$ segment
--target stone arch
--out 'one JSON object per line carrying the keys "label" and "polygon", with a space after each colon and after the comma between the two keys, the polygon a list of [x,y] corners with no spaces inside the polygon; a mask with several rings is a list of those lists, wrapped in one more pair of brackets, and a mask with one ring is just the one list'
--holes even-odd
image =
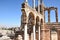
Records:
{"label": "stone arch", "polygon": [[32,27],[35,23],[35,17],[33,13],[31,11],[28,16],[28,26],[29,32],[28,32],[30,35],[32,31],[30,31],[34,29]]}
{"label": "stone arch", "polygon": [[35,20],[35,16],[33,12],[29,12],[29,16],[30,14]]}
{"label": "stone arch", "polygon": [[30,11],[28,18],[28,23],[32,23],[30,24],[33,25],[35,24],[35,17],[33,13],[31,12]]}
{"label": "stone arch", "polygon": [[37,22],[40,21],[39,16],[37,16],[36,19]]}
{"label": "stone arch", "polygon": [[33,30],[33,26],[35,23],[35,17],[33,13],[31,11],[28,16],[28,33],[31,40],[31,33],[34,32],[30,30]]}
{"label": "stone arch", "polygon": [[43,25],[43,20],[42,17],[40,23],[41,21],[41,25]]}
{"label": "stone arch", "polygon": [[38,15],[36,18],[36,30],[38,30],[38,26],[40,25],[40,20]]}
{"label": "stone arch", "polygon": [[38,15],[36,18],[36,40],[40,39],[38,37],[39,32],[38,31],[40,24],[40,20]]}

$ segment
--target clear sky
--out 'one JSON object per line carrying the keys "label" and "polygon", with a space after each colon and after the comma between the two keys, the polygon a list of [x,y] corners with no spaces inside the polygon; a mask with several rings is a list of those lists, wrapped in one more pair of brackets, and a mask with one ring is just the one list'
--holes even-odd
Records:
{"label": "clear sky", "polygon": [[[17,26],[20,26],[20,23],[21,23],[21,15],[22,13],[21,13],[21,5],[24,2],[24,0],[0,0],[0,25],[17,25]],[[54,6],[58,8],[58,17],[60,17],[60,0],[43,0],[44,1],[44,4],[46,7],[51,7],[51,6]],[[51,15],[52,15],[51,17],[52,21],[55,21],[55,17],[54,18],[52,13],[54,13],[54,11],[51,12]],[[29,3],[30,5],[33,5],[31,4],[32,3],[31,0],[29,0]],[[46,12],[46,15],[47,15],[47,12]],[[46,21],[47,21],[47,18],[46,18]],[[60,21],[60,18],[59,18],[59,21]],[[47,16],[46,16],[47,17]],[[52,18],[53,17],[53,18]]]}

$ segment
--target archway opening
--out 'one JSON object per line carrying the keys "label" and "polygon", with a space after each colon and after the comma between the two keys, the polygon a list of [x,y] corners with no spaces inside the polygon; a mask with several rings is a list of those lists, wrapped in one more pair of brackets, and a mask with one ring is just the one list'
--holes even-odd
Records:
{"label": "archway opening", "polygon": [[38,33],[39,35],[38,29],[40,25],[39,16],[37,16],[36,19],[36,40],[40,39],[38,37]]}
{"label": "archway opening", "polygon": [[41,25],[43,25],[43,19],[41,19]]}
{"label": "archway opening", "polygon": [[40,23],[39,18],[37,15],[36,20],[36,31],[38,31],[38,26],[40,25],[39,21]]}
{"label": "archway opening", "polygon": [[29,13],[28,23],[32,23],[30,24],[33,25],[35,21],[35,18],[33,13],[31,13],[33,12]]}
{"label": "archway opening", "polygon": [[28,18],[28,28],[29,40],[30,40],[34,37],[32,35],[33,31],[31,30],[33,30],[33,26],[35,22],[35,17],[33,13],[31,12],[30,11]]}

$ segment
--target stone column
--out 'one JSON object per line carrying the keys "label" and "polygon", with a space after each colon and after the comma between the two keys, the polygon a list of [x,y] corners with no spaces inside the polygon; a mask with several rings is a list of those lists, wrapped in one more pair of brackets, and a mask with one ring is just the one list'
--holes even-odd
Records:
{"label": "stone column", "polygon": [[48,10],[48,23],[50,23],[50,10]]}
{"label": "stone column", "polygon": [[35,37],[35,25],[33,25],[33,40],[37,39]]}
{"label": "stone column", "polygon": [[31,40],[31,35],[29,35],[29,40]]}
{"label": "stone column", "polygon": [[28,2],[28,0],[25,0],[25,2]]}
{"label": "stone column", "polygon": [[45,22],[45,10],[44,12],[44,24]]}
{"label": "stone column", "polygon": [[33,33],[31,33],[31,40],[33,40]]}
{"label": "stone column", "polygon": [[33,0],[33,7],[35,10],[35,0]]}
{"label": "stone column", "polygon": [[27,40],[27,24],[28,23],[24,24],[24,40]]}
{"label": "stone column", "polygon": [[39,35],[39,40],[40,40],[40,25],[39,25],[38,29],[39,33],[38,31]]}
{"label": "stone column", "polygon": [[39,21],[37,26],[38,28],[38,40],[40,40],[40,27],[41,25]]}
{"label": "stone column", "polygon": [[57,7],[55,11],[56,15],[56,21],[58,24],[58,16]]}
{"label": "stone column", "polygon": [[38,0],[38,11],[40,14],[40,0]]}
{"label": "stone column", "polygon": [[42,1],[44,0],[40,0],[40,4],[42,4]]}

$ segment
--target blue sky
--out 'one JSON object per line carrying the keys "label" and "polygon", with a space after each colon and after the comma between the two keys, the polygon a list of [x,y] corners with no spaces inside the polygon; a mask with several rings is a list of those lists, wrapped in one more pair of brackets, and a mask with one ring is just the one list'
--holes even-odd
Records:
{"label": "blue sky", "polygon": [[[0,0],[0,25],[17,25],[17,26],[20,26],[21,23],[21,14],[23,13],[21,12],[21,5],[24,2],[24,0]],[[60,17],[60,0],[43,0],[44,4],[46,7],[51,7],[51,6],[54,6],[58,8],[58,17]],[[51,11],[51,19],[52,19],[52,21],[55,21],[55,17],[54,18],[52,13],[54,13],[54,11]],[[32,0],[29,0],[29,5],[31,5],[32,6],[32,2],[31,2]],[[60,22],[60,18],[59,18],[59,22]],[[47,15],[47,12],[46,12],[46,15]],[[46,18],[46,21],[47,21],[47,18]],[[36,4],[37,5],[37,4]],[[47,17],[47,16],[46,16]],[[52,17],[53,17],[53,18]]]}

